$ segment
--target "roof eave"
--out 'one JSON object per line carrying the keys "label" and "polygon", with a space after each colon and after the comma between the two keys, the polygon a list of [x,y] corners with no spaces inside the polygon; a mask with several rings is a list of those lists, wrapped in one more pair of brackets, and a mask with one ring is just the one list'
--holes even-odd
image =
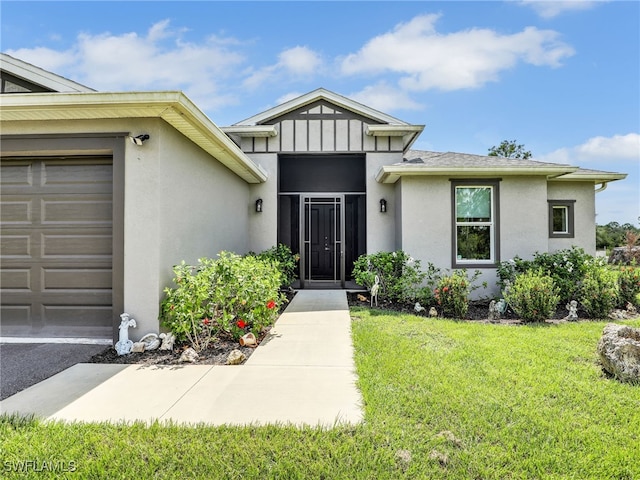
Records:
{"label": "roof eave", "polygon": [[161,118],[227,167],[248,183],[264,183],[267,179],[267,173],[256,164],[218,127],[181,92],[175,91],[162,92],[90,93],[39,93],[5,95],[0,98],[0,122],[17,121],[93,120],[127,118]]}
{"label": "roof eave", "polygon": [[563,175],[553,179],[554,181],[575,182],[592,182],[595,184],[607,183],[613,181],[622,180],[626,178],[628,174],[609,172],[585,173],[582,172],[578,171]]}
{"label": "roof eave", "polygon": [[543,176],[548,179],[575,171],[579,167],[546,167],[542,168],[530,167],[497,168],[477,167],[460,167],[456,168],[446,167],[434,167],[419,165],[403,166],[405,165],[390,165],[381,167],[376,175],[376,181],[380,183],[386,183],[390,184],[395,183],[403,176],[444,176],[449,175],[459,177],[487,177],[500,175],[501,176],[515,176],[526,175]]}

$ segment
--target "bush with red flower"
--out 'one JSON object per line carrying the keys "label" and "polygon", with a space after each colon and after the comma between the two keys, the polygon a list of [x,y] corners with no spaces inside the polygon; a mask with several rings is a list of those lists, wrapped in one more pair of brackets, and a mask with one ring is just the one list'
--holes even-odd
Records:
{"label": "bush with red flower", "polygon": [[189,266],[183,262],[174,268],[174,288],[166,288],[160,311],[160,317],[163,325],[172,330],[178,340],[187,340],[197,351],[207,347],[213,337],[219,335],[230,335],[236,339],[248,332],[253,332],[258,338],[264,329],[273,324],[279,314],[278,305],[286,300],[280,291],[282,273],[277,264],[270,260],[258,258],[252,255],[242,256],[228,252],[221,252],[217,259],[200,259],[198,266]]}
{"label": "bush with red flower", "polygon": [[434,292],[434,296],[438,305],[440,306],[444,316],[460,319],[465,318],[469,305],[469,299],[471,291],[479,287],[472,284],[479,277],[480,272],[476,271],[473,276],[469,278],[465,269],[454,271],[452,274],[441,277]]}

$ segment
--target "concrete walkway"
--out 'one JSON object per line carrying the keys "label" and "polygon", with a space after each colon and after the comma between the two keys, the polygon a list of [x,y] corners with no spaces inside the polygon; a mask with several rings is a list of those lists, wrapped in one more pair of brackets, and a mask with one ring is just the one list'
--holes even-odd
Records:
{"label": "concrete walkway", "polygon": [[183,366],[157,366],[94,364],[78,364],[1,402],[0,412],[33,413],[41,417],[57,420],[94,422],[99,421],[169,421],[188,424],[203,423],[215,425],[284,424],[323,426],[358,423],[362,420],[361,397],[356,385],[350,322],[346,293],[339,290],[301,290],[280,317],[269,335],[242,366],[187,365]]}

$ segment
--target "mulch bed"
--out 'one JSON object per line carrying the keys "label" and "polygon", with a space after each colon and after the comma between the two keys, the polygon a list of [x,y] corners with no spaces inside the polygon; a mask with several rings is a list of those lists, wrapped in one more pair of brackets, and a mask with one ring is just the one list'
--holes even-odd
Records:
{"label": "mulch bed", "polygon": [[[517,314],[510,309],[507,310],[499,321],[489,322],[488,318],[489,304],[489,300],[471,301],[466,317],[461,320],[498,324],[502,324],[515,325],[524,324]],[[414,308],[415,303],[401,303],[386,301],[379,301],[376,308],[415,315],[429,317],[428,311],[431,305],[423,305],[427,310],[417,313]],[[370,307],[370,296],[366,293],[348,293],[348,301],[350,306],[359,306]],[[568,311],[565,306],[559,306],[552,318],[548,319],[545,323],[558,323],[567,322],[564,318],[568,315]],[[578,309],[579,321],[586,320],[586,315]],[[439,311],[440,317],[443,312]]]}
{"label": "mulch bed", "polygon": [[[189,346],[186,342],[182,344],[176,344],[172,351],[164,351],[156,350],[119,356],[111,346],[90,359],[91,363],[158,365],[185,365],[179,360],[183,351]],[[199,357],[195,364],[206,365],[225,365],[230,352],[236,349],[240,350],[248,359],[253,352],[254,348],[240,346],[238,341],[228,336],[221,336],[208,348],[199,353]],[[511,325],[521,325],[525,323],[509,308],[498,322],[489,322],[488,317],[489,301],[476,301],[470,303],[467,315],[464,321],[471,321],[487,323]],[[379,301],[376,308],[398,312],[428,317],[428,310],[430,306],[426,306],[427,310],[417,314],[414,308],[415,304],[407,304],[385,301]],[[370,296],[366,293],[360,293],[348,292],[347,297],[349,306],[370,307]],[[559,306],[554,316],[544,322],[550,324],[565,323],[568,312],[564,306]],[[258,339],[258,345],[267,336],[270,329],[265,329]],[[578,309],[579,321],[587,321],[588,317]],[[285,292],[289,303],[295,294],[293,290]],[[286,308],[288,302],[281,306],[281,312]]]}
{"label": "mulch bed", "polygon": [[[89,363],[123,364],[156,365],[185,365],[186,363],[180,361],[180,356],[190,345],[186,342],[181,343],[176,342],[172,351],[160,350],[147,351],[139,353],[132,353],[119,356],[113,347],[109,347],[90,358]],[[240,346],[239,341],[228,335],[221,335],[207,348],[198,353],[198,360],[189,364],[208,365],[225,365],[229,354],[236,349],[242,352],[248,360],[255,348]],[[283,292],[288,299],[280,308],[281,314],[295,295],[295,291],[287,290]],[[268,335],[270,328],[266,328],[257,339],[258,345]]]}

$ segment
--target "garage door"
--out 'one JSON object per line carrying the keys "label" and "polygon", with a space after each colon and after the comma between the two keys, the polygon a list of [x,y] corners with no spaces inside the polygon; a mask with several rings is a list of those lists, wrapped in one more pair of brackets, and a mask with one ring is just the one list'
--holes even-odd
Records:
{"label": "garage door", "polygon": [[108,157],[72,158],[35,158],[5,159],[1,160],[0,195],[1,248],[0,253],[0,287],[2,309],[1,336],[112,338],[112,190],[113,176],[112,159]]}

